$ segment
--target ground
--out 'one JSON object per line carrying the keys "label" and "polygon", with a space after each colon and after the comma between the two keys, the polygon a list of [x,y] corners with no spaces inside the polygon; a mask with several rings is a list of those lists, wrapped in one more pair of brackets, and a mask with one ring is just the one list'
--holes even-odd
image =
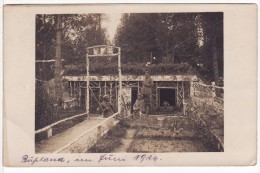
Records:
{"label": "ground", "polygon": [[[185,121],[185,117],[167,116],[155,116],[151,115],[153,116],[132,119],[128,118],[123,120],[113,129],[110,130],[115,132],[113,133],[109,132],[100,139],[97,142],[88,152],[150,152],[208,152],[213,150],[203,144],[203,143],[196,135],[193,128]],[[118,131],[120,131],[121,135],[118,135]]]}
{"label": "ground", "polygon": [[[128,117],[124,118],[120,117],[120,121],[115,118],[110,119],[117,125],[109,127],[109,131],[101,137],[98,137],[96,141],[89,146],[89,138],[86,138],[77,143],[77,147],[85,149],[86,150],[73,150],[73,152],[101,153],[134,152],[210,152],[223,151],[218,148],[218,141],[208,133],[208,126],[220,139],[224,139],[223,116],[214,116],[210,115],[200,116],[207,123],[207,127],[201,126],[201,123],[193,123],[189,117],[190,116],[185,116],[180,113],[177,113],[172,115],[162,114],[164,115],[153,115],[138,117]],[[57,150],[74,140],[80,135],[86,132],[87,130],[97,126],[101,122],[106,121],[106,119],[96,115],[92,115],[87,118],[83,116],[78,119],[66,121],[59,126],[55,126],[53,129],[54,136],[50,138],[36,141],[36,153],[49,153]],[[91,135],[97,135],[95,129]]]}

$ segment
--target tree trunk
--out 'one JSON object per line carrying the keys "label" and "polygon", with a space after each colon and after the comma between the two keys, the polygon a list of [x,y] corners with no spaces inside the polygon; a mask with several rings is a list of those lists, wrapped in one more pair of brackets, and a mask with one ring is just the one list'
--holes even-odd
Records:
{"label": "tree trunk", "polygon": [[[46,43],[46,38],[44,38],[43,45],[43,60],[46,60],[46,44],[45,41]],[[46,80],[46,70],[45,65],[47,64],[43,63],[42,64],[42,70],[43,68],[42,72],[43,76],[42,77],[43,80]],[[43,16],[43,26],[44,30],[46,29],[45,22],[46,24],[45,20],[46,16],[45,18],[45,13]]]}
{"label": "tree trunk", "polygon": [[100,34],[99,39],[99,44],[102,45],[102,37],[101,24],[101,14],[98,14],[98,18],[99,32],[99,36]]}
{"label": "tree trunk", "polygon": [[59,101],[62,97],[61,79],[61,75],[60,77],[61,71],[61,39],[61,15],[57,15],[57,21],[56,30],[57,28],[56,35],[56,48],[55,65],[55,72],[54,76],[55,88],[55,97],[56,101]]}
{"label": "tree trunk", "polygon": [[172,52],[171,63],[174,64],[175,62],[175,49],[173,49]]}
{"label": "tree trunk", "polygon": [[218,63],[217,51],[216,42],[216,20],[217,19],[213,18],[212,23],[212,38],[211,42],[212,48],[213,67],[214,79],[216,85],[218,86],[218,80],[219,76]]}
{"label": "tree trunk", "polygon": [[[217,19],[213,20],[213,30],[212,34],[213,32],[212,39],[212,48],[213,68],[214,77],[215,85],[219,86],[219,76],[218,61],[218,57],[216,43],[216,20]],[[216,92],[216,96],[220,96],[218,95],[220,94],[217,88],[215,91]]]}
{"label": "tree trunk", "polygon": [[213,59],[213,64],[214,78],[215,83],[218,87],[219,83],[219,81],[218,83],[219,79],[219,76],[218,63],[217,51],[216,46],[214,43],[212,47]]}

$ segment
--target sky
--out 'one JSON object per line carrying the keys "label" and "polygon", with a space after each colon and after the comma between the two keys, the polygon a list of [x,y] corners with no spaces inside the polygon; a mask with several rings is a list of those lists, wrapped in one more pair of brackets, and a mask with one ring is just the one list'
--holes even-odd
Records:
{"label": "sky", "polygon": [[112,44],[113,42],[113,40],[116,33],[117,28],[120,23],[120,18],[121,20],[122,13],[109,13],[105,15],[109,16],[108,17],[108,20],[104,21],[103,26],[104,27],[108,28],[107,29],[107,33],[108,31],[109,38]]}

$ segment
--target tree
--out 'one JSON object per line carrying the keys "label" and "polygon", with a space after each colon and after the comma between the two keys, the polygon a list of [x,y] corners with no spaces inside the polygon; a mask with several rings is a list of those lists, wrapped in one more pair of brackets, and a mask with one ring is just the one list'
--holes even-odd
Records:
{"label": "tree", "polygon": [[152,14],[148,14],[137,13],[133,14],[124,14],[121,20],[121,26],[118,28],[115,40],[116,45],[118,45],[122,47],[123,58],[124,56],[123,62],[137,62],[139,63],[149,61],[151,52],[153,52],[153,54],[157,54],[158,50],[156,46],[155,30],[154,29],[154,28],[150,26],[153,24],[154,18],[155,16]]}
{"label": "tree", "polygon": [[219,76],[223,76],[223,13],[201,13],[200,16],[202,20],[203,40],[203,44],[202,49],[204,58],[204,62],[208,62],[207,63],[208,68],[210,68],[213,75],[211,76],[211,80],[212,80],[216,81],[215,82],[217,86],[219,82]]}
{"label": "tree", "polygon": [[160,62],[164,62],[165,64],[172,63],[189,63],[194,68],[198,70],[209,81],[215,80],[216,82],[219,75],[218,73],[223,74],[223,13],[151,13],[147,14],[137,13],[132,14],[124,14],[121,20],[121,25],[118,29],[115,40],[117,45],[121,46],[122,48],[124,63],[131,62],[144,62],[148,61],[152,51],[154,57],[155,55]]}
{"label": "tree", "polygon": [[[187,50],[184,49],[188,47],[191,52],[198,47],[197,42],[198,38],[195,23],[196,14],[172,13],[150,13],[148,14],[137,13],[133,14],[124,14],[121,21],[122,25],[118,29],[116,37],[116,45],[123,45],[123,52],[125,52],[126,59],[132,58],[133,61],[142,62],[147,61],[150,56],[151,52],[162,62],[162,57],[166,57],[167,61],[175,62],[175,57],[179,54],[187,53]],[[146,57],[144,61],[143,57]]]}
{"label": "tree", "polygon": [[55,20],[54,15],[43,14],[41,15],[36,15],[36,60],[45,60],[52,59],[52,55],[53,55],[55,51],[54,46],[56,31],[55,24]]}
{"label": "tree", "polygon": [[[65,60],[64,64],[78,64],[85,63],[86,47],[101,44],[107,44],[108,40],[106,30],[105,28],[102,28],[101,22],[107,19],[105,14],[96,14],[92,13],[90,14],[61,14],[61,29],[62,33],[61,40],[61,57]],[[56,38],[56,23],[54,14],[44,14],[40,15],[36,15],[36,60],[47,60],[54,59],[56,50],[55,46]],[[53,78],[54,71],[46,69],[46,68],[42,62],[42,70],[37,70],[37,75],[39,79],[48,80]]]}
{"label": "tree", "polygon": [[55,88],[55,97],[56,101],[58,101],[62,99],[62,95],[61,78],[61,72],[62,68],[61,59],[61,35],[62,37],[61,30],[61,15],[56,15],[56,42],[55,47],[56,51],[55,60],[55,72],[54,76]]}
{"label": "tree", "polygon": [[[105,29],[101,27],[102,20],[105,20],[105,15],[101,14],[84,14],[72,15],[74,14],[66,15],[43,14],[41,15],[36,15],[36,44],[35,48],[36,54],[35,60],[48,60],[55,59],[55,64],[45,63],[36,63],[36,90],[35,113],[36,116],[35,121],[35,127],[37,128],[52,123],[57,120],[59,108],[57,105],[57,100],[59,102],[62,96],[61,83],[61,74],[62,66],[61,59],[64,59],[66,63],[76,64],[85,63],[86,46],[91,46],[97,44],[105,44],[107,40]],[[52,92],[47,92],[49,88]],[[54,88],[55,94],[52,94]],[[46,119],[47,116],[50,119]]]}
{"label": "tree", "polygon": [[[197,47],[197,42],[198,38],[197,36],[195,22],[195,18],[196,14],[190,13],[191,14],[181,13],[161,13],[163,14],[158,14],[159,16],[156,27],[157,32],[156,41],[157,39],[157,44],[160,48],[162,51],[164,57],[165,55],[167,63],[168,62],[176,62],[176,56],[180,57],[183,56],[187,56],[187,54],[192,54]],[[177,61],[184,61],[179,58]]]}
{"label": "tree", "polygon": [[63,28],[64,26],[63,32],[64,44],[62,45],[63,51],[63,56],[66,61],[67,64],[73,63],[76,64],[80,64],[85,62],[86,48],[86,47],[103,44],[107,44],[108,42],[108,37],[106,31],[106,29],[101,27],[102,20],[106,20],[106,15],[104,14],[76,14],[74,15],[65,15],[63,21],[64,21]]}

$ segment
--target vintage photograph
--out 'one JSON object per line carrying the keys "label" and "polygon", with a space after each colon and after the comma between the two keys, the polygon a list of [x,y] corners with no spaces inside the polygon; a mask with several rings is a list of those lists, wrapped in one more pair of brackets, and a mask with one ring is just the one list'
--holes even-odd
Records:
{"label": "vintage photograph", "polygon": [[3,63],[4,67],[3,98],[3,164],[7,167],[153,167],[245,166],[252,167],[257,164],[257,44],[257,21],[258,9],[256,4],[107,4],[31,5],[4,5],[3,42]]}
{"label": "vintage photograph", "polygon": [[35,153],[158,153],[181,152],[224,152],[224,61],[223,32],[224,12],[151,13],[111,13],[59,14],[35,14]]}

